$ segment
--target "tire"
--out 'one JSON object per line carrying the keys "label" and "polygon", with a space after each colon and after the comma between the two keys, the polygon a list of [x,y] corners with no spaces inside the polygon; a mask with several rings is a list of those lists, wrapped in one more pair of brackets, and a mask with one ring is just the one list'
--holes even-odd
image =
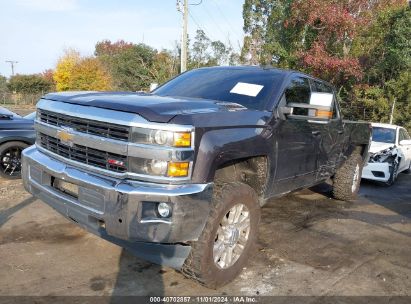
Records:
{"label": "tire", "polygon": [[410,164],[408,169],[402,172],[409,174],[411,173],[411,161],[410,159]]}
{"label": "tire", "polygon": [[393,164],[390,168],[390,176],[387,182],[383,184],[386,186],[392,186],[394,184],[397,179],[398,175],[398,168],[399,164],[397,163],[393,163]]}
{"label": "tire", "polygon": [[[247,262],[256,244],[260,214],[260,209],[257,196],[254,190],[248,185],[238,182],[218,184],[215,185],[211,211],[202,234],[197,241],[191,243],[192,249],[181,270],[186,277],[196,280],[201,284],[209,288],[215,289],[223,286],[230,282],[238,276]],[[226,224],[235,219],[235,209],[239,212],[239,219],[246,219],[248,214],[249,223],[248,233],[243,230],[239,230],[235,233],[227,233],[231,231]],[[227,248],[232,248],[233,259],[225,265],[225,256],[220,252],[226,252]],[[248,222],[247,220],[243,220],[242,224]],[[235,259],[235,252],[239,256]],[[242,208],[241,212],[237,208]],[[217,261],[214,260],[215,256]]]}
{"label": "tire", "polygon": [[333,180],[333,197],[339,200],[349,201],[355,199],[360,187],[361,178],[363,165],[363,161],[362,157],[358,151],[354,151],[345,162],[342,167],[337,170]]}
{"label": "tire", "polygon": [[21,153],[28,145],[22,142],[13,141],[5,143],[0,146],[0,177],[7,179],[17,179],[21,178]]}

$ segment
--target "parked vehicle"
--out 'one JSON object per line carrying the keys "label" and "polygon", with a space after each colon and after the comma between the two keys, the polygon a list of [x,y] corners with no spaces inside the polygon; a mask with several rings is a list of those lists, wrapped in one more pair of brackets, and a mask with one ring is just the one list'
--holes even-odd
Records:
{"label": "parked vehicle", "polygon": [[21,154],[22,150],[35,142],[34,119],[35,115],[31,114],[31,116],[26,117],[22,117],[4,108],[0,108],[0,177],[11,179],[21,178]]}
{"label": "parked vehicle", "polygon": [[396,180],[400,172],[411,170],[411,138],[406,129],[402,127],[395,125],[376,123],[372,123],[372,140],[370,148],[370,156],[367,164],[363,170],[362,178],[376,181],[384,183],[386,185],[392,185]]}
{"label": "parked vehicle", "polygon": [[194,70],[183,74],[166,83],[151,93],[55,93],[44,96],[37,105],[36,129],[38,133],[36,145],[23,151],[23,177],[25,188],[68,218],[105,239],[129,249],[139,256],[150,261],[179,269],[187,276],[215,289],[233,280],[241,271],[255,247],[261,208],[270,198],[332,179],[334,197],[349,200],[354,198],[359,188],[362,168],[367,159],[371,128],[369,124],[352,122],[342,120],[334,90],[328,83],[298,72],[258,67],[214,67]]}

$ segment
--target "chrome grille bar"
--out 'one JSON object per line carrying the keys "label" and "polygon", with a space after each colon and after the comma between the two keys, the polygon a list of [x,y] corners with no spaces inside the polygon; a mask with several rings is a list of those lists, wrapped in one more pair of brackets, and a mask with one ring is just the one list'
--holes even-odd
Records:
{"label": "chrome grille bar", "polygon": [[118,125],[110,123],[105,123],[71,116],[39,109],[39,114],[38,119],[42,122],[55,126],[62,127],[69,127],[78,132],[94,135],[107,138],[125,141],[129,140],[130,127],[126,126]]}
{"label": "chrome grille bar", "polygon": [[[72,160],[89,165],[95,166],[101,168],[111,171],[115,172],[122,173],[127,171],[127,157],[123,155],[116,154],[103,151],[75,144],[73,146],[69,146],[61,143],[59,139],[52,137],[42,133],[37,134],[40,138],[39,142],[40,146],[58,155],[66,158]],[[122,162],[124,165],[121,166],[109,163],[109,160],[114,160]]]}

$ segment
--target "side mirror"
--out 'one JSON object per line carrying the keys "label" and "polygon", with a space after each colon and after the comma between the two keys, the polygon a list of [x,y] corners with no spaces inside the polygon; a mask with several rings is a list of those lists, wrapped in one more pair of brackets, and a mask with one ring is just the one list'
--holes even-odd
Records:
{"label": "side mirror", "polygon": [[411,145],[411,140],[402,140],[398,143],[403,146]]}
{"label": "side mirror", "polygon": [[333,116],[333,94],[327,93],[323,93],[313,92],[311,94],[309,103],[300,103],[296,102],[292,103],[289,103],[285,106],[279,107],[278,110],[279,115],[284,119],[293,119],[308,120],[311,122],[316,122],[327,123]]}

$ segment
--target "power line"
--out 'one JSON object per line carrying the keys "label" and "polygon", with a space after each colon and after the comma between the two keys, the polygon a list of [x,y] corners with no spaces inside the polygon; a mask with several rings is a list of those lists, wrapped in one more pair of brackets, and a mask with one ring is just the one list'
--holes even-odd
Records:
{"label": "power line", "polygon": [[205,5],[204,8],[204,9],[206,13],[210,18],[211,21],[215,24],[217,28],[224,37],[225,35],[224,31],[223,31],[218,23],[219,22],[216,22],[214,18],[207,8],[206,7]]}
{"label": "power line", "polygon": [[[212,0],[212,1],[222,17],[233,32],[237,37],[237,38],[241,39],[243,35],[238,35],[238,32],[229,20],[225,15],[216,0]],[[238,41],[239,44],[239,39]]]}
{"label": "power line", "polygon": [[189,14],[189,15],[193,21],[197,26],[199,29],[203,31],[206,35],[207,36],[211,39],[210,35],[209,34],[205,29],[205,28],[200,25],[199,23],[194,17],[191,13],[190,11]]}

